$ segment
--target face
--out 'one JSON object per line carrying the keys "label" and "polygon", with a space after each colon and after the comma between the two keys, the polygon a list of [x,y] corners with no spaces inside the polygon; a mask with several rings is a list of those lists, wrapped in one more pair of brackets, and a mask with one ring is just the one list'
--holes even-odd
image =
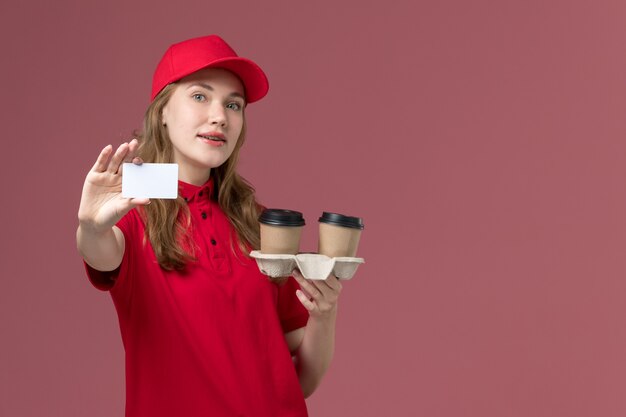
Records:
{"label": "face", "polygon": [[209,68],[197,72],[179,81],[162,112],[162,119],[166,127],[173,146],[174,162],[179,164],[179,178],[186,182],[201,184],[209,178],[211,168],[219,167],[228,159],[234,150],[242,129],[244,121],[243,111],[245,104],[243,85],[239,79],[229,71],[223,69]]}

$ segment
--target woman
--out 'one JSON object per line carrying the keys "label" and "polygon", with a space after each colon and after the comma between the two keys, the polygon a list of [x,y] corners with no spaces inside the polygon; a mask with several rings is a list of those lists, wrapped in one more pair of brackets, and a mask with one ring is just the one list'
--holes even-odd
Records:
{"label": "woman", "polygon": [[[160,62],[153,77],[152,101],[146,113],[143,132],[135,139],[118,147],[115,153],[110,145],[103,149],[85,180],[78,216],[77,244],[92,283],[99,289],[109,290],[117,310],[126,357],[126,416],[307,416],[305,399],[317,388],[333,355],[337,300],[342,285],[333,277],[321,282],[305,280],[297,271],[283,286],[269,281],[246,254],[259,247],[259,207],[252,187],[236,173],[236,162],[245,137],[245,107],[266,95],[269,86],[263,72],[254,62],[240,57],[218,36],[206,36],[171,45]],[[179,166],[179,197],[175,200],[124,199],[120,194],[123,162],[176,162]]]}

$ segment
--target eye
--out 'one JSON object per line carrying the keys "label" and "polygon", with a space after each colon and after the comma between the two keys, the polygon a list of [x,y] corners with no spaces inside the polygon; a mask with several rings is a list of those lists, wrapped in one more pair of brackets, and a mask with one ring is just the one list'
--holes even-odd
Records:
{"label": "eye", "polygon": [[227,108],[237,111],[241,110],[242,106],[238,103],[236,102],[232,102],[226,105]]}
{"label": "eye", "polygon": [[199,93],[194,93],[192,96],[193,99],[198,102],[202,102],[206,100],[206,98],[203,94]]}

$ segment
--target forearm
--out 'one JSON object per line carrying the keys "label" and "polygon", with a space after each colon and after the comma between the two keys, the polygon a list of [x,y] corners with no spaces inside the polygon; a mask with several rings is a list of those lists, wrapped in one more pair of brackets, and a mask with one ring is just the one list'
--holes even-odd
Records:
{"label": "forearm", "polygon": [[311,316],[306,326],[303,338],[300,346],[295,355],[295,363],[301,387],[305,397],[309,397],[319,385],[331,362],[334,354],[335,334],[337,307],[336,306],[322,316]]}
{"label": "forearm", "polygon": [[92,267],[101,271],[108,271],[113,270],[118,267],[122,260],[124,248],[122,243],[121,247],[113,227],[102,232],[98,232],[91,230],[87,227],[79,225],[76,236],[77,240],[77,248],[84,260]]}

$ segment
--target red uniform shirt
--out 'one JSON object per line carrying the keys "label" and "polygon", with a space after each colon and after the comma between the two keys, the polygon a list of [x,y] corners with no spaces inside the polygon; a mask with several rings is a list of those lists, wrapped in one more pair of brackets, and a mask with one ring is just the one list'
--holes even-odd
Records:
{"label": "red uniform shirt", "polygon": [[90,280],[98,289],[109,290],[117,310],[126,359],[126,417],[254,416],[258,417],[307,416],[306,405],[283,334],[306,325],[308,314],[295,295],[297,284],[292,277],[285,286],[277,286],[260,273],[254,260],[243,255],[234,243],[237,256],[231,249],[230,239],[235,230],[212,198],[212,181],[201,187],[179,182],[180,195],[187,199],[192,219],[192,235],[197,247],[197,262],[189,264],[183,272],[161,270],[148,240],[144,245],[144,226],[136,209],[132,210],[116,224],[124,234],[126,245],[122,263],[116,271],[103,273],[86,266]]}

